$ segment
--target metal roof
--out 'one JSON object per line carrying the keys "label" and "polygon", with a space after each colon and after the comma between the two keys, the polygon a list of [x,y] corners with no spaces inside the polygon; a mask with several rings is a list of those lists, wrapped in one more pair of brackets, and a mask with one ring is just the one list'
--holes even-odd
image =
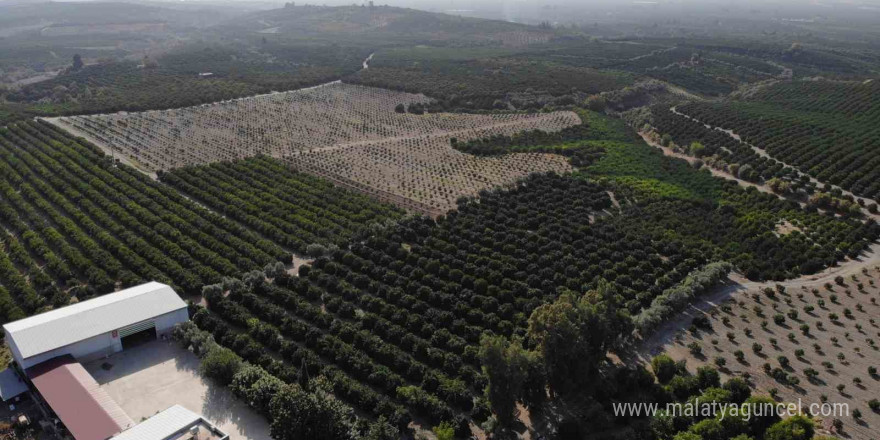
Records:
{"label": "metal roof", "polygon": [[29,389],[25,381],[20,378],[13,368],[10,367],[0,372],[0,397],[4,402],[23,393]]}
{"label": "metal roof", "polygon": [[183,430],[184,430],[202,421],[201,416],[179,405],[175,405],[167,409],[154,415],[146,420],[123,432],[112,438],[112,440],[164,440]]}
{"label": "metal roof", "polygon": [[69,355],[64,355],[49,360],[27,369],[27,374],[41,395],[76,440],[105,440],[135,424],[129,417],[84,368]]}
{"label": "metal roof", "polygon": [[3,327],[13,340],[23,359],[80,341],[186,307],[185,303],[170,286],[156,282],[150,282],[138,286],[105,295],[3,325]]}

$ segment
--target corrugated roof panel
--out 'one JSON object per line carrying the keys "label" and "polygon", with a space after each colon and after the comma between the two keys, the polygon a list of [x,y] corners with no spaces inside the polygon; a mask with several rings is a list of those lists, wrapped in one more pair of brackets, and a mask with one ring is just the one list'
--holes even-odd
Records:
{"label": "corrugated roof panel", "polygon": [[68,365],[69,372],[85,389],[104,411],[107,414],[112,418],[114,422],[124,430],[133,426],[135,423],[124,411],[87,371],[81,364],[76,363]]}
{"label": "corrugated roof panel", "polygon": [[185,303],[170,286],[155,281],[144,284],[57,309],[7,324],[3,326],[12,338],[24,359],[130,325],[145,320],[186,307]]}
{"label": "corrugated roof panel", "polygon": [[79,363],[74,360],[72,356],[66,355],[51,359],[28,369],[27,373],[35,387],[76,440],[105,440],[135,424],[97,383]]}
{"label": "corrugated roof panel", "polygon": [[112,440],[162,440],[200,421],[201,416],[179,405],[174,405],[127,430],[115,436]]}
{"label": "corrugated roof panel", "polygon": [[23,393],[28,390],[28,386],[23,380],[19,378],[18,374],[14,371],[12,367],[10,367],[0,372],[0,397],[4,402]]}

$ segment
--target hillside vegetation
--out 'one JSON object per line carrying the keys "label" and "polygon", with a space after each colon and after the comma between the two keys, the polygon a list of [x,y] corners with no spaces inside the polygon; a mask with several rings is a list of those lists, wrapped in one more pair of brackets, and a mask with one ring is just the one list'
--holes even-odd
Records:
{"label": "hillside vegetation", "polygon": [[746,99],[715,104],[689,104],[679,107],[680,111],[707,124],[732,130],[745,141],[764,150],[774,158],[795,167],[823,182],[837,185],[856,194],[877,201],[880,197],[880,133],[880,86],[876,81],[863,83],[820,81],[797,81],[777,84],[759,91]]}

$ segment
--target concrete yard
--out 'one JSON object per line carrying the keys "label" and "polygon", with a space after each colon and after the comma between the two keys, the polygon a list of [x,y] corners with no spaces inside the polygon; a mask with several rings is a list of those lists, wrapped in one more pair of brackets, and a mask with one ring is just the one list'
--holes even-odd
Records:
{"label": "concrete yard", "polygon": [[[192,353],[169,341],[153,341],[137,347],[127,349],[108,358],[91,362],[84,365],[87,370],[133,420],[137,423],[175,404],[179,404],[192,411],[199,413],[229,435],[231,440],[266,440],[270,438],[268,423],[265,418],[253,411],[243,402],[235,398],[227,388],[216,385],[198,374],[198,358]],[[108,370],[104,369],[104,362],[113,366]]]}

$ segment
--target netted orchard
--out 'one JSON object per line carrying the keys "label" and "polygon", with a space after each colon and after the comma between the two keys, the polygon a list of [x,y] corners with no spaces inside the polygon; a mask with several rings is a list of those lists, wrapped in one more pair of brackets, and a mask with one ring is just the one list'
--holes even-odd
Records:
{"label": "netted orchard", "polygon": [[332,82],[323,86],[180,109],[124,114],[66,117],[53,122],[125,156],[148,171],[152,172],[263,155],[287,159],[295,167],[410,209],[429,214],[440,214],[453,207],[460,196],[475,196],[481,190],[511,183],[534,172],[565,172],[571,169],[563,158],[544,154],[514,155],[497,158],[475,158],[451,149],[451,139],[468,140],[532,130],[554,132],[582,123],[574,112],[558,112],[538,114],[425,114],[422,107],[430,101],[426,96]]}

